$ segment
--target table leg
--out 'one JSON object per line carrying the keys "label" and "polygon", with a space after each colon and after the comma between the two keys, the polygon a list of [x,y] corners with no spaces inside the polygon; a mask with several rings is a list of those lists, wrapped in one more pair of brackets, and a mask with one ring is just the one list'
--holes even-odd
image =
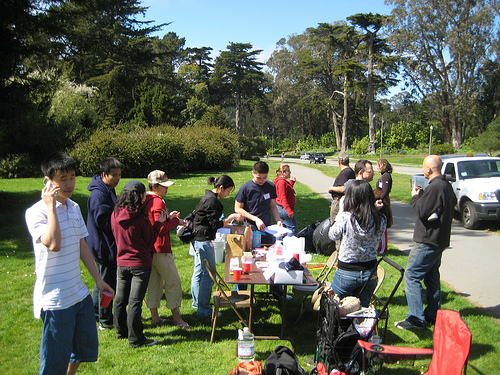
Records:
{"label": "table leg", "polygon": [[249,321],[248,323],[249,327],[249,331],[252,332],[253,311],[253,307],[255,295],[254,290],[254,284],[251,284],[250,288],[251,290],[250,300],[249,317]]}
{"label": "table leg", "polygon": [[285,325],[286,310],[287,290],[287,285],[283,285],[282,305],[281,310],[281,333],[280,337],[284,337]]}

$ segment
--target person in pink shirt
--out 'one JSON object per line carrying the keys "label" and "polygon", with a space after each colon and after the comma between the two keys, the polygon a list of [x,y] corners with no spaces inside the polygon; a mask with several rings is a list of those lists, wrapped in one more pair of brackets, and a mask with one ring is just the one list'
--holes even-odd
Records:
{"label": "person in pink shirt", "polygon": [[297,178],[291,176],[291,171],[289,165],[283,163],[276,171],[277,176],[274,181],[277,196],[276,203],[283,226],[288,229],[292,230],[292,235],[296,236],[298,232],[298,225],[294,210],[296,204],[295,193],[293,186]]}

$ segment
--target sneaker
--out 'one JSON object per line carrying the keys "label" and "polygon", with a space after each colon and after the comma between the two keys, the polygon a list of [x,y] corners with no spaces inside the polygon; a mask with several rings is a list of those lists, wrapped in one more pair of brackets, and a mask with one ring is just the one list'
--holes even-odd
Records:
{"label": "sneaker", "polygon": [[145,343],[142,345],[147,346],[149,346],[147,347],[155,345],[159,342],[155,339],[146,339]]}
{"label": "sneaker", "polygon": [[415,329],[420,329],[424,327],[420,326],[419,326],[412,323],[406,319],[398,322],[395,322],[394,326],[400,329],[404,329],[408,330]]}
{"label": "sneaker", "polygon": [[109,329],[113,329],[115,327],[111,326],[108,326],[101,324],[98,325],[98,330],[100,331],[104,331]]}

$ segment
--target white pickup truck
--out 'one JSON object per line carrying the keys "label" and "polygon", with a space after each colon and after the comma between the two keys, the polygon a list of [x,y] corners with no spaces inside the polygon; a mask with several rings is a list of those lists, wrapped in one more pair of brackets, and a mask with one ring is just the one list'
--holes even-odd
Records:
{"label": "white pickup truck", "polygon": [[[443,164],[442,169],[442,173],[451,184],[457,198],[457,205],[455,208],[460,214],[464,227],[468,229],[477,229],[481,220],[500,220],[500,157],[477,156],[467,157],[442,156]],[[412,188],[418,186],[424,188],[428,185],[428,181],[424,178],[423,174],[412,175],[411,182]]]}

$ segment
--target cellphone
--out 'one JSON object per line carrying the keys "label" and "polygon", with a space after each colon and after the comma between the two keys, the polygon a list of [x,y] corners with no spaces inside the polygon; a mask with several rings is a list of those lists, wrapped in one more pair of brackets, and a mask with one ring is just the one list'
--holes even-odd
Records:
{"label": "cellphone", "polygon": [[55,186],[49,179],[45,177],[43,181],[44,186],[47,188],[53,188]]}
{"label": "cellphone", "polygon": [[[46,188],[54,188],[55,186],[48,178],[44,178],[43,182]],[[57,192],[53,195],[58,195],[58,192]]]}

